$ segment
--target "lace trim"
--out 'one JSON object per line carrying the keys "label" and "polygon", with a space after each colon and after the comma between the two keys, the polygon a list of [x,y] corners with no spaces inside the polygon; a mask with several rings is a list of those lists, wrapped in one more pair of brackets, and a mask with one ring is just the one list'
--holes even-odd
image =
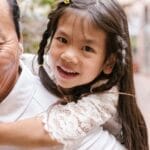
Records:
{"label": "lace trim", "polygon": [[46,131],[48,132],[51,137],[52,138],[64,144],[69,144],[72,140],[76,140],[84,136],[93,129],[107,122],[111,117],[115,115],[117,111],[116,108],[118,101],[118,91],[117,87],[113,87],[113,88],[109,90],[106,92],[99,94],[93,94],[86,97],[84,97],[77,103],[71,102],[66,105],[61,105],[59,104],[51,106],[48,110],[48,111],[42,114],[44,126]]}

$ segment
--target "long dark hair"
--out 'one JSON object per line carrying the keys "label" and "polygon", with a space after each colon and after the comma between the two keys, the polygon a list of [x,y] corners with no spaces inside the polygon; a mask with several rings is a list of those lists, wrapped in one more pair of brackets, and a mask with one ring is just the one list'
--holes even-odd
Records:
{"label": "long dark hair", "polygon": [[[63,97],[62,93],[60,93],[57,87],[47,74],[42,65],[44,60],[43,56],[45,51],[45,48],[50,38],[51,41],[57,28],[58,21],[65,12],[67,8],[82,10],[87,12],[91,19],[99,28],[104,30],[107,34],[106,48],[107,54],[107,59],[111,54],[115,54],[117,56],[115,65],[111,74],[107,76],[108,82],[92,90],[94,93],[99,92],[105,91],[105,90],[109,89],[115,85],[118,85],[120,93],[129,93],[124,95],[120,94],[119,98],[118,107],[118,111],[122,124],[123,139],[124,143],[128,150],[148,150],[148,142],[147,131],[145,123],[142,115],[136,103],[135,92],[133,78],[132,58],[128,28],[126,15],[120,5],[114,0],[72,0],[70,3],[66,4],[64,2],[60,2],[55,10],[49,14],[49,20],[46,31],[44,32],[42,41],[41,41],[38,53],[38,63],[40,64],[39,73],[42,82],[47,89],[57,95]],[[73,92],[71,94],[73,101],[77,101],[83,93],[89,92],[91,85],[99,80],[106,75],[102,73],[93,81],[91,83],[74,88]]]}

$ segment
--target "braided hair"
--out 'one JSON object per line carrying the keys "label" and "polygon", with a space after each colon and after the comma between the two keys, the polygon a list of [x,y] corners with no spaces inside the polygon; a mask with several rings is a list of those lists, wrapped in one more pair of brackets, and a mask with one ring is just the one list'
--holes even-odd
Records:
{"label": "braided hair", "polygon": [[142,115],[136,103],[135,92],[133,78],[132,57],[128,30],[127,19],[125,14],[123,10],[118,3],[114,0],[72,0],[71,2],[66,4],[63,2],[58,3],[57,8],[49,14],[49,20],[46,31],[44,32],[42,41],[41,41],[38,53],[38,62],[40,66],[39,70],[39,74],[42,82],[47,89],[57,95],[57,96],[64,97],[59,90],[57,86],[50,78],[44,69],[42,65],[44,60],[44,53],[49,39],[52,40],[56,30],[58,22],[61,17],[65,12],[67,8],[77,9],[86,11],[91,18],[91,19],[99,28],[104,30],[107,34],[106,45],[106,61],[112,54],[116,54],[116,62],[112,72],[110,75],[106,75],[102,72],[95,80],[88,84],[76,87],[72,91],[71,96],[71,100],[75,101],[75,102],[79,100],[82,94],[86,93],[90,93],[91,86],[97,82],[102,79],[108,79],[106,83],[92,89],[92,92],[95,93],[101,92],[107,90],[111,88],[115,85],[118,85],[120,93],[127,93],[119,95],[118,110],[119,116],[122,123],[123,141],[124,145],[126,146],[128,150],[148,150],[148,140],[146,126]]}

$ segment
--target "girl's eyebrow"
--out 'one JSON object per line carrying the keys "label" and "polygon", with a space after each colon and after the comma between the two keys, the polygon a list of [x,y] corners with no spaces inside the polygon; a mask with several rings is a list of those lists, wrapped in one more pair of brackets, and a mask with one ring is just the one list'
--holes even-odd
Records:
{"label": "girl's eyebrow", "polygon": [[63,35],[64,36],[68,36],[67,33],[61,30],[57,30],[56,35],[59,34]]}
{"label": "girl's eyebrow", "polygon": [[[89,39],[85,37],[84,37],[83,41],[89,44],[95,43],[95,40],[93,39]],[[67,33],[61,30],[59,30],[55,33],[57,34],[55,35],[60,34],[64,36],[68,36]]]}
{"label": "girl's eyebrow", "polygon": [[[93,44],[97,42],[93,39],[86,37],[84,37],[81,41],[88,44]],[[61,30],[58,29],[56,33],[57,36],[58,34],[63,36],[68,37],[68,34],[62,30],[60,29]]]}

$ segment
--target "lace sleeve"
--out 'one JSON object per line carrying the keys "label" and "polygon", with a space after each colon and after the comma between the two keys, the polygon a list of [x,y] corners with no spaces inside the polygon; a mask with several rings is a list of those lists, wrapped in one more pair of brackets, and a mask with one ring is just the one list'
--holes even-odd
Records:
{"label": "lace sleeve", "polygon": [[84,97],[76,103],[72,102],[67,104],[68,105],[61,105],[59,104],[49,108],[48,111],[43,114],[44,120],[43,118],[44,125],[45,123],[45,128],[49,133],[50,136],[54,139],[55,139],[61,143],[65,143],[65,141],[70,140],[75,140],[85,135],[90,131],[99,126],[104,124],[107,121],[116,113],[116,109],[118,98],[118,94],[115,94],[118,92],[117,87],[114,87],[110,90],[106,92],[108,93],[95,94]]}

